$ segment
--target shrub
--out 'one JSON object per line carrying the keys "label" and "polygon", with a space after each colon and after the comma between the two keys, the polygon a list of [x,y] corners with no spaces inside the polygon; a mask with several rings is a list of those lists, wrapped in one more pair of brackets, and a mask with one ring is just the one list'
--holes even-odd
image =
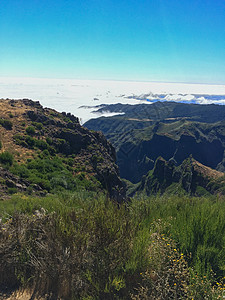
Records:
{"label": "shrub", "polygon": [[0,149],[2,149],[2,142],[0,140]]}
{"label": "shrub", "polygon": [[46,142],[50,145],[52,145],[53,141],[51,138],[47,137],[46,140]]}
{"label": "shrub", "polygon": [[25,139],[26,144],[30,147],[28,148],[33,148],[35,144],[35,139],[30,136],[27,136]]}
{"label": "shrub", "polygon": [[[16,284],[33,287],[37,295],[52,294],[52,299],[59,297],[65,299],[81,299],[94,297],[96,299],[116,299],[125,290],[125,280],[123,268],[130,253],[130,241],[132,229],[125,207],[118,208],[110,201],[99,197],[97,201],[84,200],[77,197],[67,204],[75,207],[68,212],[59,214],[55,213],[47,214],[45,209],[35,208],[32,215],[14,214],[13,218],[4,224],[4,230],[1,230],[0,251],[1,260],[0,267],[3,272],[0,278],[0,284],[10,276],[10,285]],[[55,208],[60,199],[54,199]],[[27,201],[27,205],[31,206],[33,201]],[[61,205],[61,209],[65,209],[65,205]],[[73,209],[78,205],[79,209]]]}
{"label": "shrub", "polygon": [[200,276],[206,276],[210,278],[212,270],[215,275],[216,280],[219,280],[225,276],[224,266],[225,256],[225,242],[224,238],[225,230],[225,204],[224,199],[219,200],[214,197],[209,198],[205,197],[199,198],[193,198],[186,196],[172,196],[165,195],[161,197],[141,198],[133,199],[132,208],[136,212],[135,219],[145,226],[155,218],[166,220],[163,233],[170,235],[184,254],[191,253],[191,257],[189,257],[188,262],[189,266],[195,269]]}
{"label": "shrub", "polygon": [[0,154],[0,163],[1,163],[6,166],[11,166],[13,163],[13,156],[10,152],[6,151]]}
{"label": "shrub", "polygon": [[26,129],[26,133],[29,135],[34,135],[35,133],[35,128],[32,126],[28,126]]}
{"label": "shrub", "polygon": [[142,281],[139,288],[137,290],[138,292],[132,295],[132,299],[187,299],[188,292],[187,288],[189,280],[189,272],[188,267],[183,254],[179,252],[173,240],[172,240],[157,232],[151,233],[150,242],[150,247],[148,248],[149,264],[147,268],[143,273],[141,272]]}
{"label": "shrub", "polygon": [[95,153],[92,157],[92,160],[94,164],[100,163],[104,161],[104,159],[101,155],[97,155]]}
{"label": "shrub", "polygon": [[10,169],[11,172],[16,175],[20,177],[21,178],[28,178],[30,176],[30,172],[25,165],[21,164],[14,163],[14,164]]}
{"label": "shrub", "polygon": [[43,150],[48,149],[48,144],[43,140],[41,140],[35,139],[35,146],[40,149]]}
{"label": "shrub", "polygon": [[11,121],[10,120],[0,119],[0,125],[1,125],[5,128],[11,130],[13,125]]}
{"label": "shrub", "polygon": [[19,134],[15,134],[13,137],[13,138],[17,145],[18,144],[20,145],[25,142],[22,141],[24,141],[24,137]]}
{"label": "shrub", "polygon": [[41,123],[36,122],[32,122],[32,124],[36,129],[41,130],[43,129],[43,124]]}

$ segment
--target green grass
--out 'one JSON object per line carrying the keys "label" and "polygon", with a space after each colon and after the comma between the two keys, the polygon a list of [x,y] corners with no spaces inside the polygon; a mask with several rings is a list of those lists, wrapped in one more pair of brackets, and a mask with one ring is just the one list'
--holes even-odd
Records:
{"label": "green grass", "polygon": [[225,250],[225,241],[224,237],[225,233],[225,203],[224,198],[222,199],[215,197],[192,198],[187,196],[171,196],[165,195],[161,197],[134,200],[132,204],[140,207],[137,209],[142,211],[135,218],[140,220],[143,227],[148,226],[148,224],[158,219],[162,220],[166,223],[163,227],[162,232],[171,237],[176,241],[180,250],[190,256],[188,260],[190,265],[194,267],[197,272],[203,276],[210,276],[211,270],[216,274],[217,278],[222,278],[225,274]]}
{"label": "green grass", "polygon": [[[73,170],[71,166],[73,162],[73,158],[61,158],[57,156],[51,157],[46,149],[44,150],[39,157],[34,160],[28,160],[27,163],[23,164],[14,163],[10,168],[10,171],[21,178],[28,180],[32,184],[37,184],[43,189],[49,192],[53,192],[65,190],[79,190],[84,189],[91,190],[95,190],[100,188],[100,184],[93,176],[86,180],[85,173],[82,173],[73,175]],[[1,161],[1,155],[0,157],[0,163]]]}
{"label": "green grass", "polygon": [[15,193],[9,200],[0,201],[0,209],[2,220],[0,232],[0,254],[3,258],[0,266],[7,277],[1,276],[0,281],[0,286],[10,278],[11,282],[20,286],[28,286],[35,288],[38,295],[49,294],[67,299],[165,299],[170,296],[179,299],[215,299],[224,292],[222,286],[225,274],[224,266],[225,244],[225,202],[223,198],[192,198],[185,196],[137,197],[129,203],[119,205],[110,200],[103,194],[83,190],[75,193],[66,191],[40,198]]}

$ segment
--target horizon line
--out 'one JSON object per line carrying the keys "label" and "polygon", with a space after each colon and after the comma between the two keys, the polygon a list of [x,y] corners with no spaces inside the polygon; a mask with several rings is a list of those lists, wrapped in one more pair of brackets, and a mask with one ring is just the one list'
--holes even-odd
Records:
{"label": "horizon line", "polygon": [[180,84],[184,84],[203,85],[218,85],[223,86],[225,85],[225,81],[224,83],[215,83],[199,82],[179,81],[170,81],[164,80],[166,81],[160,80],[145,80],[125,79],[84,79],[78,78],[58,77],[40,77],[16,76],[1,76],[0,74],[0,79],[11,79],[9,78],[16,79],[37,79],[62,80],[71,80],[90,81],[104,81],[123,82],[127,82],[154,83],[163,83]]}

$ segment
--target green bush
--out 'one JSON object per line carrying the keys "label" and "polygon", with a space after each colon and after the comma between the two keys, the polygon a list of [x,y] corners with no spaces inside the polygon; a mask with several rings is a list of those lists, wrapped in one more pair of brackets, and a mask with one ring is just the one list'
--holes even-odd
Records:
{"label": "green bush", "polygon": [[225,241],[223,237],[225,233],[225,201],[212,197],[193,198],[186,196],[181,197],[165,195],[161,197],[154,197],[134,200],[132,204],[139,212],[136,218],[144,226],[155,219],[159,219],[164,220],[165,224],[169,224],[164,226],[163,233],[171,236],[177,243],[182,252],[186,254],[192,253],[188,261],[190,266],[194,268],[201,276],[206,276],[210,277],[211,271],[216,274],[216,278],[219,279],[225,276],[225,267],[224,263],[225,259]]}
{"label": "green bush", "polygon": [[0,125],[1,125],[5,128],[11,130],[12,129],[13,123],[9,120],[1,119],[0,117]]}
{"label": "green bush", "polygon": [[52,145],[53,141],[51,138],[47,137],[46,140],[46,142],[50,145]]}
{"label": "green bush", "polygon": [[19,134],[15,134],[13,137],[14,141],[18,144],[21,144],[24,139],[24,137]]}
{"label": "green bush", "polygon": [[23,178],[28,178],[30,176],[30,172],[28,168],[24,165],[22,164],[14,163],[14,164],[10,169],[11,172],[16,175],[19,176],[19,177],[25,179]]}
{"label": "green bush", "polygon": [[48,144],[43,140],[41,140],[35,139],[35,146],[40,149],[43,150],[48,149]]}
{"label": "green bush", "polygon": [[43,129],[43,124],[41,123],[36,122],[32,122],[32,124],[36,129],[41,130]]}
{"label": "green bush", "polygon": [[25,141],[29,148],[33,148],[35,145],[35,139],[30,136],[26,136]]}
{"label": "green bush", "polygon": [[35,147],[39,148],[41,150],[48,150],[53,156],[55,153],[55,149],[51,146],[49,146],[46,142],[46,141],[39,139],[41,140],[31,137],[33,136],[28,135],[22,136],[19,134],[15,134],[13,138],[16,143],[25,147],[33,149]]}
{"label": "green bush", "polygon": [[13,163],[13,156],[10,152],[6,151],[2,153],[0,153],[0,163],[6,166],[11,166]]}
{"label": "green bush", "polygon": [[26,133],[29,135],[34,135],[35,133],[35,128],[32,126],[28,126],[26,129]]}

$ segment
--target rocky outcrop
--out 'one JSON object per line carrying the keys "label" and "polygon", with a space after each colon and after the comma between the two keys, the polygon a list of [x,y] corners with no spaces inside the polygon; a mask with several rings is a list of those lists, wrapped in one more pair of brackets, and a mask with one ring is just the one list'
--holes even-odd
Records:
{"label": "rocky outcrop", "polygon": [[[224,180],[220,180],[224,178],[224,173],[214,170],[200,163],[191,157],[187,158],[181,165],[177,166],[176,161],[173,159],[167,161],[160,156],[156,161],[155,165],[153,170],[148,173],[147,176],[143,176],[142,180],[136,191],[145,191],[147,195],[165,192],[172,184],[176,184],[176,189],[182,189],[189,194],[194,195],[198,194],[198,188],[200,187],[207,191],[211,193],[220,192],[219,185],[222,187],[224,184]],[[213,187],[213,182],[219,184],[215,190]]]}

